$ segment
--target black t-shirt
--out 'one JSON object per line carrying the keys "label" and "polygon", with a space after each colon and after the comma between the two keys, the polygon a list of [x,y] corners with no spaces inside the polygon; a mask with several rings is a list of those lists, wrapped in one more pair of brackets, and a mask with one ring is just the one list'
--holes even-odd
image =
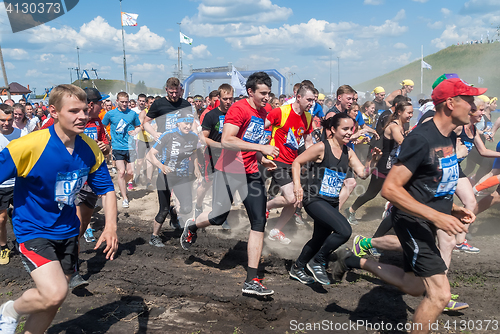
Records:
{"label": "black t-shirt", "polygon": [[157,131],[161,133],[172,130],[177,127],[176,123],[177,119],[177,116],[182,109],[189,108],[189,112],[192,112],[192,108],[191,104],[187,101],[181,98],[177,102],[173,103],[164,97],[154,101],[146,116],[152,119],[156,119],[157,127]]}
{"label": "black t-shirt", "polygon": [[167,178],[174,177],[189,177],[193,175],[193,171],[192,164],[190,164],[190,156],[196,151],[198,142],[198,136],[192,132],[183,135],[177,128],[170,132],[164,132],[153,147],[159,152],[161,162],[172,169],[171,173],[167,174]]}
{"label": "black t-shirt", "polygon": [[[217,142],[221,142],[221,139],[225,115],[218,106],[217,108],[210,110],[205,116],[202,125],[202,129],[210,131],[208,138],[209,138]],[[208,146],[208,151],[210,155],[217,158],[220,157],[221,149]]]}
{"label": "black t-shirt", "polygon": [[341,112],[336,106],[335,104],[331,109],[329,109],[325,115],[325,118],[327,114],[328,116],[328,114],[334,112],[332,113],[337,114]]}
{"label": "black t-shirt", "polygon": [[435,113],[435,110],[429,110],[421,117],[417,124],[418,125],[419,125],[423,124],[425,120],[429,118],[434,117]]}
{"label": "black t-shirt", "polygon": [[375,112],[378,114],[380,114],[388,109],[387,104],[383,99],[381,102],[378,102],[375,100],[372,101],[375,103]]}
{"label": "black t-shirt", "polygon": [[406,137],[401,146],[400,152],[398,156],[398,160],[411,171],[413,175],[409,181],[404,187],[414,199],[440,212],[450,214],[453,202],[453,195],[455,191],[459,177],[459,167],[455,150],[457,136],[453,131],[448,138],[440,133],[433,120],[431,120],[417,127]]}

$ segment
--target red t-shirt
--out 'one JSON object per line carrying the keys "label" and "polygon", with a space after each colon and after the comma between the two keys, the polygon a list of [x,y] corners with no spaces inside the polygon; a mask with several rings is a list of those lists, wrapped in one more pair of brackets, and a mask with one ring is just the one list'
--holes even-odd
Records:
{"label": "red t-shirt", "polygon": [[53,125],[54,123],[54,121],[52,117],[50,118],[45,122],[40,129],[43,130],[41,129],[45,129]]}
{"label": "red t-shirt", "polygon": [[208,112],[220,106],[220,100],[217,100],[215,103],[215,105],[213,107],[209,105],[203,112],[200,116],[200,124],[202,124],[205,116]]}
{"label": "red t-shirt", "polygon": [[[268,112],[272,107],[268,104],[259,110],[253,109],[246,99],[242,99],[231,106],[226,114],[224,124],[232,124],[239,127],[237,137],[245,141],[253,143],[260,143],[264,136],[264,121]],[[258,172],[258,165],[255,151],[244,151],[242,152],[223,148],[221,156],[218,160],[215,169],[230,173],[245,174],[250,174]]]}
{"label": "red t-shirt", "polygon": [[94,119],[90,119],[86,125],[86,128],[84,129],[84,133],[92,139],[98,141],[104,142],[105,144],[109,144],[105,129],[100,119],[101,118],[92,118]]}
{"label": "red t-shirt", "polygon": [[[267,118],[271,123],[273,130],[271,144],[279,149],[279,155],[274,160],[291,165],[298,155],[297,150],[304,136],[312,132],[312,121],[308,124],[306,115],[307,111],[303,113],[299,116],[292,108],[291,104],[274,109],[268,114]],[[278,127],[281,126],[283,111],[289,111],[284,127]]]}

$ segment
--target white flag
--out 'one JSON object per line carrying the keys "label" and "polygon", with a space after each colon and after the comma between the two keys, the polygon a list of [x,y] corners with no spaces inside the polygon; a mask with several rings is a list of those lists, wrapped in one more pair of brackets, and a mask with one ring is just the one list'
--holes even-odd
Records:
{"label": "white flag", "polygon": [[123,26],[137,26],[137,20],[138,14],[127,13],[125,12],[121,12],[122,27]]}
{"label": "white flag", "polygon": [[432,69],[432,66],[424,61],[425,60],[421,60],[421,67],[424,69]]}
{"label": "white flag", "polygon": [[180,33],[180,43],[188,44],[191,45],[193,41],[193,39],[185,35],[181,32]]}
{"label": "white flag", "polygon": [[478,76],[478,84],[484,84],[484,79]]}
{"label": "white flag", "polygon": [[231,77],[231,84],[234,89],[236,97],[237,96],[242,95],[246,95],[246,80],[237,70],[233,64],[232,68]]}

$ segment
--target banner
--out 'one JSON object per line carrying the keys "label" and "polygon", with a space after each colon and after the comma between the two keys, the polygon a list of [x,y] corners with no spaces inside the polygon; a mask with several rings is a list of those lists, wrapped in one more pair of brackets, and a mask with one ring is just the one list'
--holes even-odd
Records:
{"label": "banner", "polygon": [[424,61],[425,60],[421,60],[421,65],[423,69],[432,69],[432,66]]}
{"label": "banner", "polygon": [[232,68],[231,77],[231,84],[234,89],[235,93],[235,96],[243,95],[247,95],[246,88],[246,80],[237,70],[233,64]]}
{"label": "banner", "polygon": [[193,41],[193,39],[187,36],[181,32],[180,33],[180,43],[188,44],[191,45]]}
{"label": "banner", "polygon": [[122,26],[137,26],[137,20],[138,14],[127,13],[125,12],[121,12],[121,16]]}

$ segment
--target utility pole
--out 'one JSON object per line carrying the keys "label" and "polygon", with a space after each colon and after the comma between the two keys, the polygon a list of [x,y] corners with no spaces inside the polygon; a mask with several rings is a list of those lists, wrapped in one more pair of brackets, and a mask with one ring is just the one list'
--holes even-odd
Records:
{"label": "utility pole", "polygon": [[338,87],[340,87],[340,61],[339,59],[341,58],[337,57],[338,59]]}
{"label": "utility pole", "polygon": [[330,94],[334,93],[331,91],[333,91],[332,86],[332,49],[333,48],[329,47],[330,53],[330,75],[329,88]]}
{"label": "utility pole", "polygon": [[[128,92],[127,71],[126,68],[126,55],[125,50],[124,33],[123,22],[121,22],[122,37],[123,51],[123,56],[124,74],[125,88],[125,92],[129,93]],[[122,5],[122,0],[120,0],[120,19],[121,21]]]}
{"label": "utility pole", "polygon": [[[181,82],[183,78],[182,60],[182,43],[179,44],[178,53],[178,78]],[[181,33],[181,23],[177,23],[179,26],[179,33]],[[180,34],[179,35],[180,37]],[[180,42],[180,39],[179,40]]]}
{"label": "utility pole", "polygon": [[3,55],[0,46],[0,59],[1,67],[3,74],[5,87],[7,91],[7,93],[8,99],[12,99],[11,98],[10,88],[8,83],[6,71],[3,58]]}
{"label": "utility pole", "polygon": [[79,86],[81,89],[81,83],[80,66],[80,61],[79,52],[79,48],[77,45],[76,49],[77,49],[78,65],[77,71],[77,75],[79,82]]}
{"label": "utility pole", "polygon": [[72,77],[72,70],[74,70],[74,68],[68,68],[68,69],[70,72],[70,84],[74,83],[73,82]]}

